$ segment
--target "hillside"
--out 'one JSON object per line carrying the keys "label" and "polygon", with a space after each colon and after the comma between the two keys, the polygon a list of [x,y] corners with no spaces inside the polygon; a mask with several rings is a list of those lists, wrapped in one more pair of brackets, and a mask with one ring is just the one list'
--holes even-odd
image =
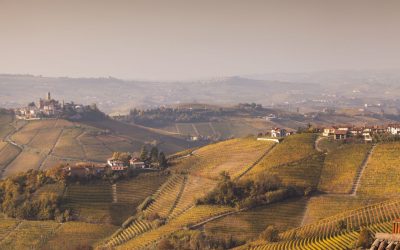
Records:
{"label": "hillside", "polygon": [[[156,243],[161,237],[175,233],[184,226],[189,226],[219,215],[234,212],[233,207],[225,206],[196,205],[196,199],[200,198],[213,190],[217,183],[218,174],[222,171],[226,171],[232,176],[238,176],[264,155],[273,144],[263,141],[257,141],[253,138],[243,138],[230,140],[206,146],[194,151],[191,156],[181,158],[174,161],[171,171],[175,173],[155,194],[151,196],[150,203],[142,209],[143,216],[136,219],[130,223],[126,229],[123,228],[113,236],[107,244],[107,246],[117,246],[122,249],[140,248],[146,246]],[[160,226],[151,222],[150,218],[155,216],[160,220],[165,221],[165,225]],[[141,225],[147,225],[145,230]]]}
{"label": "hillside", "polygon": [[125,152],[138,152],[143,145],[157,145],[161,150],[168,154],[178,152],[190,147],[199,145],[192,142],[188,142],[179,136],[166,134],[161,132],[133,125],[124,124],[116,121],[110,120],[83,123],[70,121],[59,119],[30,121],[15,120],[9,115],[0,115],[0,130],[2,138],[0,145],[0,166],[3,173],[3,177],[15,174],[30,169],[47,169],[60,163],[73,163],[82,161],[86,161],[102,163],[116,151]]}
{"label": "hillside", "polygon": [[[386,176],[387,171],[392,171],[399,161],[397,155],[399,142],[371,144],[342,143],[318,138],[318,134],[304,133],[286,137],[279,143],[257,140],[253,137],[232,139],[180,152],[170,159],[170,167],[166,172],[149,173],[111,183],[107,181],[71,182],[65,186],[56,184],[46,185],[36,190],[33,199],[54,193],[63,194],[62,207],[73,210],[72,217],[76,221],[58,225],[51,222],[36,222],[21,224],[21,229],[43,227],[44,240],[34,244],[44,249],[54,242],[60,242],[61,235],[72,235],[73,244],[89,245],[114,249],[154,249],[166,239],[176,247],[181,243],[181,248],[197,237],[226,249],[239,246],[244,249],[308,249],[312,247],[320,249],[327,244],[332,245],[332,249],[342,249],[353,244],[357,238],[361,227],[367,227],[372,231],[387,231],[391,220],[399,215],[397,200],[389,200],[396,192],[396,186],[389,183],[382,184],[384,197],[378,194],[374,187],[383,178],[391,179],[395,183],[396,175]],[[48,163],[59,155],[70,154],[71,160],[81,157],[98,160],[104,154],[119,148],[124,150],[127,140],[146,140],[150,134],[136,134],[132,126],[114,121],[106,121],[95,127],[92,123],[78,124],[60,120],[23,123],[18,131],[10,136],[11,140],[23,145],[22,149],[7,142],[0,144],[0,153],[16,147],[17,160],[22,161],[32,161],[31,155],[49,155]],[[204,203],[204,198],[216,193],[216,187],[221,188],[221,171],[230,177],[231,182],[254,188],[259,184],[260,179],[278,182],[280,187],[292,187],[299,191],[293,196],[275,201],[273,197],[283,190],[268,191],[272,202],[248,207],[238,201],[235,206]],[[259,238],[264,230],[272,225],[279,231],[279,242],[267,243]],[[13,235],[19,234],[18,222],[10,221],[0,222],[0,227],[14,228]],[[13,243],[7,240],[2,242],[8,247],[22,242]],[[93,237],[82,237],[86,232],[93,232]],[[157,138],[169,138],[166,133]],[[38,139],[41,134],[47,137],[43,140]],[[82,150],[77,150],[72,145],[80,146]],[[103,231],[98,225],[107,225]],[[346,229],[337,227],[344,223]],[[75,230],[74,225],[79,225]]]}

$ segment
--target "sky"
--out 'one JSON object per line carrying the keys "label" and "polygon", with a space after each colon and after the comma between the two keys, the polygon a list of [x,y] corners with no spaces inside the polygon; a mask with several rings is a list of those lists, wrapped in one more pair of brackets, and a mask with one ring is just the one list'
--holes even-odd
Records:
{"label": "sky", "polygon": [[89,77],[110,76],[127,79],[172,80],[200,79],[214,77],[282,72],[301,72],[344,69],[392,69],[400,66],[400,0],[278,0],[274,1],[238,0],[158,0],[129,1],[115,0],[106,1],[100,0],[0,0],[0,73],[25,74],[52,76]]}

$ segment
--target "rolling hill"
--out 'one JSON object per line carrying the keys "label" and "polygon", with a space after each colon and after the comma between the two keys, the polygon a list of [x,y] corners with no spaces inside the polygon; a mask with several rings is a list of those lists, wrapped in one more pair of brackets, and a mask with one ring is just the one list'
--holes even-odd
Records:
{"label": "rolling hill", "polygon": [[116,151],[125,152],[138,152],[143,145],[157,145],[160,150],[168,154],[174,153],[192,147],[200,145],[199,143],[189,142],[179,136],[169,134],[155,130],[133,125],[129,125],[111,120],[107,120],[95,122],[75,122],[59,119],[30,121],[14,120],[11,114],[0,114],[0,135],[2,139],[0,146],[0,165],[3,177],[9,176],[30,169],[47,169],[60,163],[73,163],[83,161],[102,163]]}

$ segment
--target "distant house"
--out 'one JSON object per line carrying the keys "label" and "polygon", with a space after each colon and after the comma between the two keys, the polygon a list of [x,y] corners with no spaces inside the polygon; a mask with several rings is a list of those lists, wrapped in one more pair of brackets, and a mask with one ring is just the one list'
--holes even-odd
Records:
{"label": "distant house", "polygon": [[141,169],[146,168],[146,163],[136,158],[132,158],[129,163],[130,163],[130,167],[137,169]]}
{"label": "distant house", "polygon": [[271,131],[271,137],[284,137],[288,134],[287,133],[285,129],[277,128],[273,128]]}
{"label": "distant house", "polygon": [[391,124],[387,126],[387,132],[393,135],[400,135],[400,124]]}
{"label": "distant house", "polygon": [[340,140],[347,139],[349,136],[349,132],[346,130],[335,130],[334,137],[335,140]]}
{"label": "distant house", "polygon": [[354,127],[349,129],[349,134],[350,132],[351,136],[358,136],[363,134],[363,129],[361,128]]}
{"label": "distant house", "polygon": [[333,127],[327,127],[329,128],[324,128],[323,132],[323,136],[327,137],[330,136],[334,135],[335,131],[335,128]]}
{"label": "distant house", "polygon": [[113,167],[123,167],[125,165],[123,161],[117,159],[111,158],[110,157],[107,161],[108,166]]}
{"label": "distant house", "polygon": [[113,171],[123,171],[127,169],[127,167],[123,161],[117,159],[111,158],[110,157],[107,161],[107,165],[112,168],[110,169]]}

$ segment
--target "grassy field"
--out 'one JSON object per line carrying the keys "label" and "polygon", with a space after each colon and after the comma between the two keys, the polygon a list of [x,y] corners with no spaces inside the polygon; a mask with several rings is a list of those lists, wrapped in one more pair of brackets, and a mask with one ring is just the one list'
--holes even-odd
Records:
{"label": "grassy field", "polygon": [[172,169],[178,172],[183,171],[191,174],[213,179],[216,179],[221,171],[226,171],[233,177],[235,177],[257,160],[274,144],[270,142],[258,141],[253,138],[245,138],[241,139],[234,139],[206,146],[196,150],[194,155],[177,162],[175,166]]}
{"label": "grassy field", "polygon": [[180,123],[173,123],[161,128],[163,130],[168,131],[174,133],[179,133],[185,136],[189,135],[194,136],[200,135],[203,136],[209,136],[218,137],[224,139],[235,137],[243,137],[251,134],[255,135],[259,133],[264,133],[270,129],[274,125],[271,123],[269,123],[263,119],[257,118],[247,118],[242,117],[238,118],[226,118],[220,121],[206,122]]}
{"label": "grassy field", "polygon": [[112,150],[108,148],[106,144],[96,138],[97,137],[86,133],[85,133],[77,139],[81,142],[85,153],[85,155],[88,160],[97,161],[101,161],[106,162],[107,158],[111,157],[113,152]]}
{"label": "grassy field", "polygon": [[53,148],[60,136],[62,132],[61,128],[54,127],[52,128],[48,128],[44,130],[39,130],[39,131],[36,136],[32,139],[29,145],[31,147],[35,148],[39,150],[44,154],[48,154],[52,148]]}
{"label": "grassy field", "polygon": [[126,124],[111,120],[105,120],[103,121],[86,123],[89,125],[101,129],[106,129],[110,130],[114,132],[119,136],[126,138],[135,143],[137,148],[139,148],[145,143],[155,143],[159,144],[160,150],[165,152],[168,154],[174,153],[185,149],[199,145],[200,144],[194,143],[190,143],[178,136],[174,136],[167,133],[163,133],[142,127],[134,125]]}
{"label": "grassy field", "polygon": [[322,171],[319,186],[319,190],[329,193],[348,193],[351,191],[356,175],[368,153],[371,148],[371,144],[344,144],[331,151],[330,150],[325,159],[324,164]]}
{"label": "grassy field", "polygon": [[0,168],[3,169],[16,158],[21,151],[19,148],[13,145],[6,143],[2,143],[2,148],[0,151]]}
{"label": "grassy field", "polygon": [[26,171],[30,169],[39,169],[40,166],[45,157],[44,155],[37,152],[29,151],[23,151],[8,165],[4,172],[4,176],[8,176],[20,173],[21,172]]}
{"label": "grassy field", "polygon": [[305,208],[307,203],[307,199],[301,198],[277,203],[262,207],[260,207],[228,216],[222,218],[208,223],[204,227],[205,233],[210,236],[223,239],[227,239],[231,237],[234,239],[242,241],[247,241],[256,238],[268,225],[275,225],[279,231],[283,231],[300,226]]}
{"label": "grassy field", "polygon": [[85,159],[85,155],[83,150],[81,146],[78,142],[76,138],[83,133],[83,129],[79,128],[66,128],[68,129],[64,129],[59,140],[59,141],[53,151],[54,155],[61,156],[67,156],[73,158],[81,159]]}
{"label": "grassy field", "polygon": [[13,132],[14,128],[11,124],[13,120],[13,118],[11,115],[1,114],[0,115],[0,139],[4,139],[7,135]]}
{"label": "grassy field", "polygon": [[399,155],[400,149],[400,142],[395,142],[393,143],[388,143],[378,144],[375,148],[371,156],[361,179],[361,185],[358,190],[358,195],[366,196],[385,197],[390,197],[399,196],[400,192],[400,187],[398,184],[400,181],[400,173],[398,168],[400,164],[400,159]]}

